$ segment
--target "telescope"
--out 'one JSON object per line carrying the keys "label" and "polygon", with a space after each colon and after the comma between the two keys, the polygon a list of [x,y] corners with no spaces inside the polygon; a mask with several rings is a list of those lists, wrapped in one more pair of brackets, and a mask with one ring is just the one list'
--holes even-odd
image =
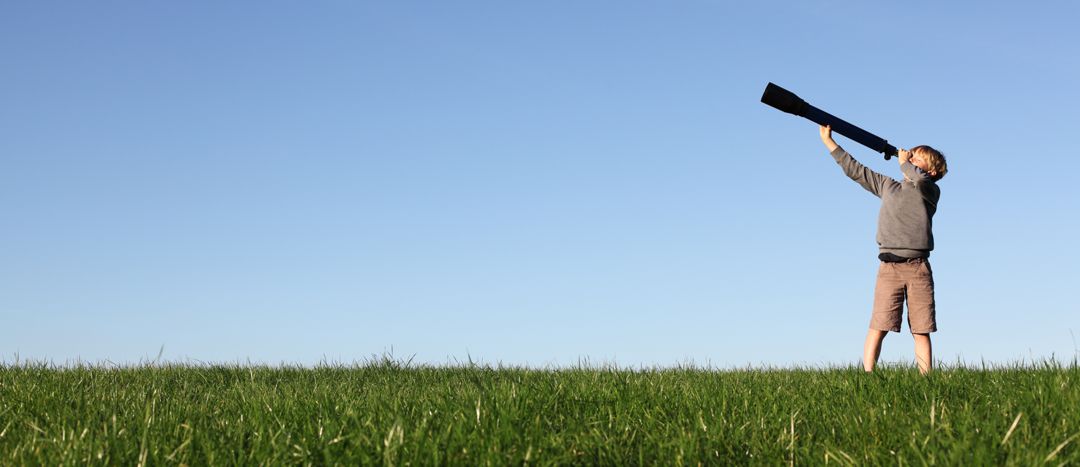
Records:
{"label": "telescope", "polygon": [[883,153],[886,161],[893,156],[897,155],[897,148],[889,144],[886,140],[811,105],[793,93],[781,87],[769,82],[761,98],[761,102],[782,111],[802,117],[824,126],[831,126],[832,130],[878,152]]}

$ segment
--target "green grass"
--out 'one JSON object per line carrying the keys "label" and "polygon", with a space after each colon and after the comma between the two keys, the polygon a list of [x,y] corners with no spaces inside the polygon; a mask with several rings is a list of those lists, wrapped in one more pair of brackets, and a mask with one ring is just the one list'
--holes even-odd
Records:
{"label": "green grass", "polygon": [[911,367],[886,367],[867,375],[857,368],[710,370],[692,367],[665,369],[586,368],[547,370],[482,366],[425,367],[385,359],[353,366],[300,367],[148,365],[123,368],[92,366],[59,367],[41,363],[0,365],[0,465],[46,464],[193,465],[317,464],[457,465],[554,464],[848,464],[1037,465],[1080,464],[1080,368],[1074,363],[979,369],[960,367],[942,369],[925,378]]}

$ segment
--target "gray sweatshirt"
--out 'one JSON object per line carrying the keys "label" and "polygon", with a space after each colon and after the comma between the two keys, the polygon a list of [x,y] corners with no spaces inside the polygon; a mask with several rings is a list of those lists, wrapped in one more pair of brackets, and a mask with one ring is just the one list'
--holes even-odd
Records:
{"label": "gray sweatshirt", "polygon": [[861,164],[842,148],[838,148],[830,153],[843,170],[846,175],[876,196],[883,199],[878,220],[877,241],[881,253],[890,253],[907,258],[928,257],[934,246],[932,230],[932,218],[936,210],[940,194],[939,188],[929,175],[909,162],[900,165],[901,172],[906,176],[906,180],[898,181],[869,169]]}

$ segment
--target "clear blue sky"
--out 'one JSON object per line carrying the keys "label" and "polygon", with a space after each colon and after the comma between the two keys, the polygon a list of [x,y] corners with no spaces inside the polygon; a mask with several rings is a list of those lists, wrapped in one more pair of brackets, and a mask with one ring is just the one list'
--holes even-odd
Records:
{"label": "clear blue sky", "polygon": [[[166,361],[344,363],[393,349],[395,355],[437,365],[470,357],[490,364],[568,365],[585,359],[628,366],[693,362],[718,366],[848,364],[860,358],[877,265],[874,237],[879,200],[843,176],[818,139],[816,125],[762,105],[758,98],[769,80],[903,148],[928,143],[946,152],[950,165],[934,227],[939,329],[935,356],[946,362],[1073,358],[1080,335],[1080,218],[1078,131],[1080,127],[1080,8],[1073,2],[767,2],[308,2],[6,2],[0,9],[0,358],[132,362],[156,356],[162,345]],[[838,142],[874,169],[899,178],[896,163],[839,136]],[[884,360],[913,361],[907,326],[884,341]]]}

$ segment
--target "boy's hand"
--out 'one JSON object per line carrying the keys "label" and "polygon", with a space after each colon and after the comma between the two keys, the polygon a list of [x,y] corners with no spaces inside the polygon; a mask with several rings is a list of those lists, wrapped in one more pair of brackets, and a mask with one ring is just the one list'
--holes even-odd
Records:
{"label": "boy's hand", "polygon": [[905,149],[899,148],[898,153],[899,164],[903,164],[906,162],[908,162],[911,156],[911,152]]}
{"label": "boy's hand", "polygon": [[819,126],[819,133],[822,141],[830,152],[836,149],[838,146],[832,138],[831,133],[831,126],[825,125],[827,126]]}

